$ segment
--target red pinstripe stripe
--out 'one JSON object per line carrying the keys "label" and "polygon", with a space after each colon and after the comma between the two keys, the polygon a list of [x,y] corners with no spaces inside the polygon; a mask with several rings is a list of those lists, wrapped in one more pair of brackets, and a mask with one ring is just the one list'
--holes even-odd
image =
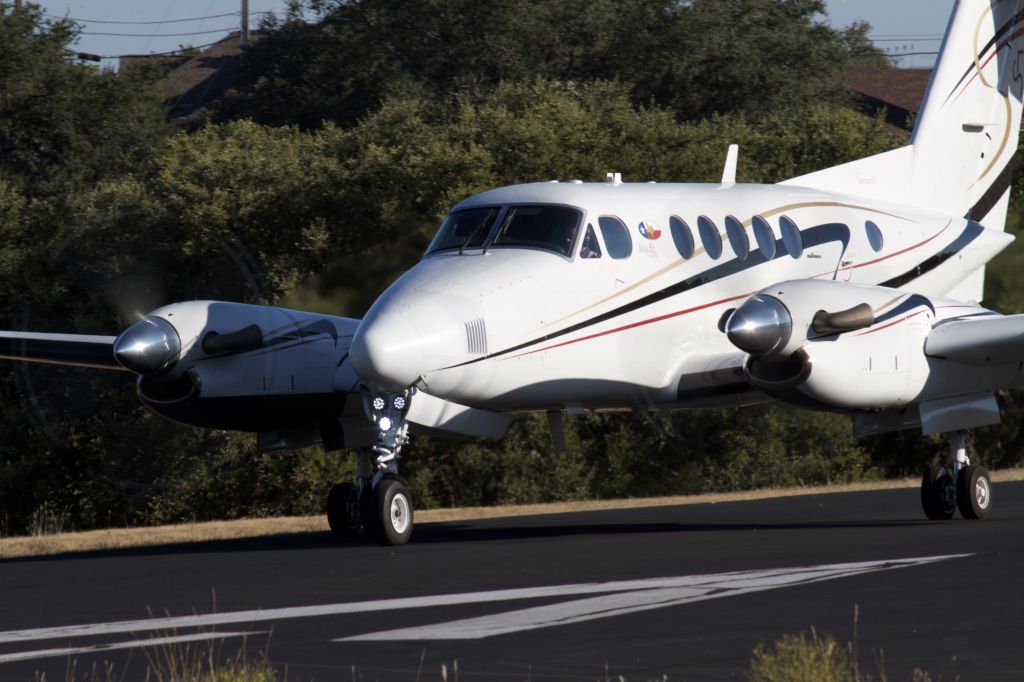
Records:
{"label": "red pinstripe stripe", "polygon": [[686,309],[651,318],[597,333],[544,347],[509,357],[519,357],[564,346],[607,335],[643,326],[690,313],[725,303],[748,297],[755,292],[750,292],[727,298]]}
{"label": "red pinstripe stripe", "polygon": [[917,312],[903,317],[890,323],[877,328],[866,331],[857,336],[864,335],[873,333],[880,331],[904,321],[908,320],[927,311],[925,309]]}

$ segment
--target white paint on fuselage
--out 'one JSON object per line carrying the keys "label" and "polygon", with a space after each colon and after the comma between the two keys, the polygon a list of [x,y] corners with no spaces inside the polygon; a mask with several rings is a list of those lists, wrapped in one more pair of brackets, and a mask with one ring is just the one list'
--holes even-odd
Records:
{"label": "white paint on fuselage", "polygon": [[[399,312],[411,318],[409,333],[416,338],[403,340],[403,358],[409,359],[409,343],[416,345],[418,371],[407,366],[406,380],[418,377],[420,389],[453,401],[502,410],[552,409],[571,403],[596,408],[675,406],[678,376],[706,367],[707,359],[736,351],[716,324],[724,312],[755,291],[784,280],[821,278],[877,285],[907,273],[954,241],[966,229],[966,220],[911,208],[779,185],[610,184],[538,183],[494,189],[467,199],[452,209],[523,204],[556,204],[580,208],[583,217],[570,258],[538,249],[492,247],[430,254],[397,281],[379,298],[362,323],[360,334],[373,327],[377,319]],[[758,252],[750,221],[755,214],[767,219],[778,241],[780,215],[792,219],[804,234],[805,248],[798,258],[791,258],[779,241],[779,256],[667,296],[658,292],[733,265],[749,265]],[[928,295],[942,295],[1011,241],[1008,235],[987,232],[967,249],[903,289]],[[634,249],[630,258],[612,259],[602,239],[602,258],[581,259],[579,246],[588,225],[593,225],[600,241],[599,216],[617,216],[630,231]],[[712,260],[702,249],[696,219],[703,214],[715,223],[724,242],[721,258]],[[670,215],[682,218],[691,228],[698,251],[685,261],[675,248],[669,226]],[[744,225],[752,256],[740,263],[726,235],[723,220],[731,214]],[[478,316],[486,322],[487,355],[473,355],[467,348],[464,324]],[[823,244],[808,245],[809,229],[841,224],[850,230],[847,245],[831,237]],[[864,224],[870,220],[879,226],[885,239],[879,252],[870,246]],[[661,231],[657,239],[645,239],[638,229],[641,222]]]}

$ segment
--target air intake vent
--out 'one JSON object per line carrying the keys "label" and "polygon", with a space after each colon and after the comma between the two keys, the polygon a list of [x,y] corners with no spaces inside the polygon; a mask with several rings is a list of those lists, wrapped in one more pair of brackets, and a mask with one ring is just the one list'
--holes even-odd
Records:
{"label": "air intake vent", "polygon": [[487,340],[485,323],[483,319],[477,319],[465,323],[467,338],[467,347],[469,353],[483,355],[487,354]]}

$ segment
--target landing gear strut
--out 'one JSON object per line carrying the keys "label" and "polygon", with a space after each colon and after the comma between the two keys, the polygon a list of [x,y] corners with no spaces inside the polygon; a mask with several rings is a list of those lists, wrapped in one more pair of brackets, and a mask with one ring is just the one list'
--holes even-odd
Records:
{"label": "landing gear strut", "polygon": [[953,465],[949,468],[934,464],[926,470],[922,479],[921,490],[921,501],[926,517],[932,520],[943,520],[952,519],[958,507],[962,517],[966,519],[980,519],[988,516],[991,509],[991,481],[986,468],[976,465],[971,465],[966,450],[967,431],[957,431],[950,434],[950,446]]}
{"label": "landing gear strut", "polygon": [[360,526],[380,545],[399,545],[407,543],[412,534],[414,509],[411,496],[407,488],[397,480],[399,458],[401,449],[408,440],[408,427],[405,417],[414,390],[392,395],[364,394],[364,409],[378,431],[377,442],[368,450],[360,452],[357,462],[357,484],[343,483],[333,487],[326,502],[329,527],[337,538],[346,538],[356,533]]}

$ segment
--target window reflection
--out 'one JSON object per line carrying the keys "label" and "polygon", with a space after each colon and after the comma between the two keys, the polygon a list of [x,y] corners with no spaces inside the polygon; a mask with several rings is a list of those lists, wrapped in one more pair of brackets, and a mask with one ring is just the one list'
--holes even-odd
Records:
{"label": "window reflection", "polygon": [[596,236],[593,226],[588,224],[586,232],[581,246],[580,257],[586,259],[593,259],[601,257],[601,249]]}

